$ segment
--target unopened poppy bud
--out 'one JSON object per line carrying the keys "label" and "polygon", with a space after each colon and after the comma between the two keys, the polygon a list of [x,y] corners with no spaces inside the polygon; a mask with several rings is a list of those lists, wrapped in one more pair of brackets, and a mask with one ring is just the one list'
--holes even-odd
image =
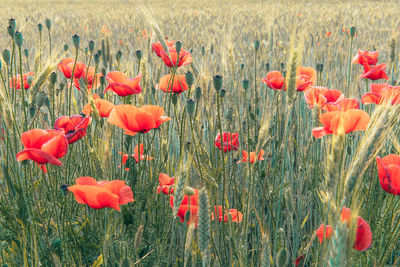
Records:
{"label": "unopened poppy bud", "polygon": [[218,91],[222,88],[223,82],[223,77],[220,75],[215,75],[213,78],[213,82],[215,90]]}
{"label": "unopened poppy bud", "polygon": [[240,65],[240,69],[243,70],[245,65],[243,63]]}
{"label": "unopened poppy bud", "polygon": [[43,28],[43,25],[40,23],[37,25],[39,33],[41,33]]}
{"label": "unopened poppy bud", "polygon": [[197,87],[195,91],[195,96],[197,100],[200,99],[200,98],[202,94],[202,89],[199,87]]}
{"label": "unopened poppy bud", "polygon": [[49,31],[51,28],[51,20],[47,18],[45,22],[46,27]]}
{"label": "unopened poppy bud", "polygon": [[244,79],[243,81],[242,79],[242,83],[243,89],[247,91],[249,87],[249,80],[248,79]]}
{"label": "unopened poppy bud", "polygon": [[28,58],[29,56],[29,51],[26,47],[23,51],[25,57]]}
{"label": "unopened poppy bud", "polygon": [[95,46],[95,43],[92,39],[90,42],[89,40],[88,48],[89,46],[89,51],[92,52],[93,51]]}
{"label": "unopened poppy bud", "polygon": [[205,56],[205,51],[206,53],[205,48],[203,45],[201,49],[202,52],[202,56]]}
{"label": "unopened poppy bud", "polygon": [[36,104],[38,108],[43,107],[41,106],[45,105],[45,101],[47,97],[47,96],[44,92],[40,91],[36,96]]}
{"label": "unopened poppy bud", "polygon": [[64,44],[64,51],[68,51],[69,47],[69,45],[68,44]]}
{"label": "unopened poppy bud", "polygon": [[60,186],[60,189],[64,196],[66,196],[66,195],[68,192],[68,185],[64,184]]}
{"label": "unopened poppy bud", "polygon": [[233,110],[232,108],[228,108],[225,112],[225,117],[228,121],[232,121],[233,114]]}
{"label": "unopened poppy bud", "polygon": [[29,114],[30,118],[33,118],[35,116],[36,112],[36,108],[33,106],[32,105],[29,109]]}
{"label": "unopened poppy bud", "polygon": [[189,196],[193,196],[195,194],[195,190],[193,188],[189,187],[185,187],[184,190],[184,194],[188,195]]}
{"label": "unopened poppy bud", "polygon": [[192,99],[188,99],[186,102],[186,108],[189,115],[192,116],[194,114],[195,108],[195,101]]}
{"label": "unopened poppy bud", "polygon": [[136,56],[138,60],[141,60],[142,56],[142,51],[141,50],[137,50],[135,53]]}
{"label": "unopened poppy bud", "polygon": [[75,47],[76,48],[78,48],[80,43],[80,37],[76,34],[72,36],[72,40]]}
{"label": "unopened poppy bud", "polygon": [[177,54],[179,54],[182,47],[182,43],[179,41],[178,40],[175,44],[175,46]]}
{"label": "unopened poppy bud", "polygon": [[266,72],[268,72],[270,71],[270,64],[268,62],[265,64]]}
{"label": "unopened poppy bud", "polygon": [[188,86],[190,88],[192,87],[194,79],[193,78],[193,74],[189,71],[185,73],[185,79]]}
{"label": "unopened poppy bud", "polygon": [[14,29],[16,27],[16,23],[15,19],[11,18],[10,18],[8,22],[9,22],[9,26],[13,27]]}
{"label": "unopened poppy bud", "polygon": [[177,104],[177,95],[176,94],[172,94],[171,96],[171,100],[174,106],[175,105]]}
{"label": "unopened poppy bud", "polygon": [[102,84],[104,87],[105,83],[105,76],[101,76],[100,79],[101,86]]}
{"label": "unopened poppy bud", "polygon": [[14,38],[15,30],[15,28],[11,26],[8,26],[7,31],[8,29],[8,34],[13,38]]}
{"label": "unopened poppy bud", "polygon": [[32,76],[28,76],[27,79],[27,83],[30,87],[31,86],[33,81],[33,77]]}
{"label": "unopened poppy bud", "polygon": [[117,61],[119,61],[120,60],[122,56],[122,52],[119,50],[118,52],[117,50],[116,57]]}
{"label": "unopened poppy bud", "polygon": [[254,45],[256,52],[259,48],[260,44],[259,40],[256,40],[254,44]]}
{"label": "unopened poppy bud", "polygon": [[57,80],[57,73],[56,72],[52,72],[50,75],[50,81],[53,86],[56,82]]}
{"label": "unopened poppy bud", "polygon": [[17,31],[15,34],[15,41],[17,46],[20,47],[22,46],[23,42],[23,37],[21,32]]}
{"label": "unopened poppy bud", "polygon": [[219,92],[219,95],[222,99],[226,94],[226,90],[225,89],[221,89]]}
{"label": "unopened poppy bud", "polygon": [[356,32],[356,27],[352,26],[350,29],[350,36],[353,37],[354,37],[354,36]]}

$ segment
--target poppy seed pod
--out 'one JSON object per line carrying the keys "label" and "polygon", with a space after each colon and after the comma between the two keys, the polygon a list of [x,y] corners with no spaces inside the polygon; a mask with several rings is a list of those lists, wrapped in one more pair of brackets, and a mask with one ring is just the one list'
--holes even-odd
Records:
{"label": "poppy seed pod", "polygon": [[142,56],[142,51],[141,50],[137,50],[135,53],[136,56],[138,60],[141,60]]}
{"label": "poppy seed pod", "polygon": [[249,87],[249,80],[248,79],[244,79],[243,81],[242,79],[242,83],[243,89],[247,91]]}
{"label": "poppy seed pod", "polygon": [[7,31],[8,29],[8,34],[13,38],[14,38],[15,30],[15,28],[11,26],[8,26]]}
{"label": "poppy seed pod", "polygon": [[233,110],[232,108],[228,108],[225,112],[225,114],[224,114],[226,119],[229,121],[232,121],[233,114]]}
{"label": "poppy seed pod", "polygon": [[15,19],[11,18],[10,18],[8,22],[9,22],[9,26],[13,27],[14,29],[16,27],[16,23]]}
{"label": "poppy seed pod", "polygon": [[270,70],[270,64],[267,62],[265,65],[266,71],[269,72]]}
{"label": "poppy seed pod", "polygon": [[193,74],[189,71],[185,73],[185,79],[188,86],[190,88],[192,87],[194,79],[193,78]]}
{"label": "poppy seed pod", "polygon": [[179,56],[179,54],[180,52],[182,47],[182,43],[179,41],[178,40],[175,44],[176,51]]}
{"label": "poppy seed pod", "polygon": [[56,72],[52,72],[50,75],[50,81],[53,86],[56,82],[57,80],[57,73]]}
{"label": "poppy seed pod", "polygon": [[43,107],[41,106],[45,105],[45,103],[47,96],[44,92],[40,91],[36,96],[36,104],[38,108]]}
{"label": "poppy seed pod", "polygon": [[259,40],[256,40],[254,44],[254,45],[256,52],[259,48],[260,44]]}
{"label": "poppy seed pod", "polygon": [[213,78],[213,83],[214,87],[217,92],[222,88],[223,82],[223,77],[220,75],[215,75]]}
{"label": "poppy seed pod", "polygon": [[195,96],[197,100],[200,99],[200,98],[202,94],[202,89],[199,87],[197,87],[195,91]]}
{"label": "poppy seed pod", "polygon": [[219,92],[219,95],[222,99],[226,94],[226,90],[225,89],[221,89]]}
{"label": "poppy seed pod", "polygon": [[78,48],[80,43],[80,37],[76,34],[72,36],[72,40],[75,47],[76,48]]}
{"label": "poppy seed pod", "polygon": [[94,60],[96,65],[98,65],[100,60],[100,54],[96,53],[94,56]]}
{"label": "poppy seed pod", "polygon": [[119,61],[120,60],[122,56],[122,52],[119,50],[118,52],[117,50],[116,57],[117,61]]}
{"label": "poppy seed pod", "polygon": [[353,25],[350,29],[350,36],[353,37],[354,37],[355,33],[356,33],[356,29]]}
{"label": "poppy seed pod", "polygon": [[69,49],[69,45],[68,44],[64,44],[64,51],[67,51]]}
{"label": "poppy seed pod", "polygon": [[93,51],[95,46],[95,42],[93,40],[89,41],[89,42],[88,46],[90,51],[92,52]]}
{"label": "poppy seed pod", "polygon": [[195,108],[195,101],[192,99],[188,99],[186,102],[186,108],[189,115],[192,116],[194,114]]}
{"label": "poppy seed pod", "polygon": [[15,41],[17,46],[20,47],[22,46],[23,42],[23,37],[22,33],[17,31],[15,34]]}
{"label": "poppy seed pod", "polygon": [[41,34],[43,27],[43,26],[40,22],[37,26],[38,28],[38,30]]}
{"label": "poppy seed pod", "polygon": [[51,28],[51,20],[47,18],[45,22],[46,27],[49,31]]}
{"label": "poppy seed pod", "polygon": [[176,94],[172,94],[171,96],[171,100],[173,104],[173,105],[177,105],[177,95]]}
{"label": "poppy seed pod", "polygon": [[8,49],[4,49],[2,54],[3,56],[3,58],[7,65],[10,63],[10,51]]}
{"label": "poppy seed pod", "polygon": [[23,51],[25,57],[28,58],[29,56],[29,51],[26,47]]}

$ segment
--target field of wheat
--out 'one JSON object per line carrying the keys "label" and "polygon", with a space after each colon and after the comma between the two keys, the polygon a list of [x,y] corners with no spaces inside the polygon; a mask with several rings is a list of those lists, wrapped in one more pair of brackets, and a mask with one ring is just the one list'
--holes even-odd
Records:
{"label": "field of wheat", "polygon": [[357,266],[400,266],[400,116],[400,14],[397,1],[271,1],[231,0],[168,1],[102,0],[84,1],[0,0],[0,160],[0,266]]}

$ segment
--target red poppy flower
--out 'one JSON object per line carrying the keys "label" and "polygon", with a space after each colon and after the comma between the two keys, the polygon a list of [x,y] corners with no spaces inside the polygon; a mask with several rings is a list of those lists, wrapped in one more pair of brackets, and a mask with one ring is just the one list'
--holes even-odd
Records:
{"label": "red poppy flower", "polygon": [[161,173],[159,175],[159,185],[157,188],[157,194],[162,192],[166,195],[170,194],[174,194],[174,188],[173,186],[175,182],[175,178],[173,177],[169,177],[167,174]]}
{"label": "red poppy flower", "polygon": [[322,244],[324,239],[324,234],[325,236],[325,240],[331,239],[330,238],[331,236],[333,231],[332,227],[330,225],[326,225],[326,227],[325,228],[325,224],[321,224],[319,228],[316,230],[316,234],[318,238],[320,243]]}
{"label": "red poppy flower", "polygon": [[[160,56],[161,58],[161,51],[165,50],[164,49],[161,43],[162,42],[158,42],[156,43],[152,43],[152,45],[151,45],[153,50],[159,58]],[[171,41],[165,40],[167,46],[170,47],[174,46],[175,42],[176,41]]]}
{"label": "red poppy flower", "polygon": [[304,260],[304,256],[302,255],[298,256],[295,260],[295,265],[296,267],[300,265],[300,263]]}
{"label": "red poppy flower", "polygon": [[111,112],[108,119],[108,122],[125,130],[125,134],[133,136],[140,132],[142,133],[146,133],[152,129],[156,129],[160,127],[161,124],[170,120],[170,117],[164,116],[164,109],[160,107],[149,105],[138,108],[131,105],[117,105]]}
{"label": "red poppy flower", "polygon": [[123,205],[134,201],[133,193],[130,187],[125,184],[125,181],[118,180],[108,181],[101,181],[97,182],[94,178],[90,177],[80,177],[76,179],[76,185],[68,187],[68,190],[72,192],[77,202],[82,204],[86,204],[90,207],[94,209],[100,209],[108,207],[121,211],[119,205]]}
{"label": "red poppy flower", "polygon": [[226,210],[223,212],[222,210],[222,206],[221,205],[215,206],[214,209],[215,212],[211,214],[212,220],[214,220],[214,216],[217,217],[219,222],[225,221],[223,222],[228,222],[228,218],[231,219],[232,222],[240,223],[241,222],[243,218],[243,214],[236,209],[232,209]]}
{"label": "red poppy flower", "polygon": [[352,59],[352,64],[356,63],[361,65],[365,65],[365,64],[369,65],[373,65],[377,64],[378,60],[377,58],[379,54],[379,51],[371,51],[373,52],[367,51],[359,50],[357,55]]}
{"label": "red poppy flower", "polygon": [[144,153],[144,144],[142,143],[140,143],[140,150],[139,152],[139,147],[137,144],[136,147],[134,149],[134,154],[132,155],[135,159],[136,163],[137,162],[145,160],[149,161],[150,160],[154,159],[154,158],[150,156],[146,156],[142,153]]}
{"label": "red poppy flower", "polygon": [[329,31],[325,33],[327,34],[326,35],[327,37],[331,36],[331,32]]}
{"label": "red poppy flower", "polygon": [[321,108],[325,111],[331,112],[329,111],[346,111],[352,109],[359,109],[359,103],[357,99],[345,98],[344,98],[335,102],[327,103]]}
{"label": "red poppy flower", "polygon": [[[74,59],[72,58],[64,58],[61,63],[58,64],[58,70],[62,72],[64,74],[65,78],[70,79],[72,75],[72,73],[74,66]],[[86,67],[84,63],[80,62],[76,62],[74,72],[74,78],[78,79],[82,77]]]}
{"label": "red poppy flower", "polygon": [[384,79],[388,80],[388,77],[385,71],[387,64],[373,65],[364,64],[364,71],[360,77],[372,80],[375,80]]}
{"label": "red poppy flower", "polygon": [[[10,79],[9,86],[12,88],[17,89],[21,89],[21,77],[22,76],[18,75],[16,77],[14,76],[11,81]],[[35,74],[32,72],[28,72],[30,73],[23,74],[23,79],[24,89],[29,89],[32,84],[30,86],[27,81],[28,76],[32,76]]]}
{"label": "red poppy flower", "polygon": [[140,74],[136,77],[132,79],[128,78],[127,78],[125,74],[119,71],[114,71],[107,73],[106,78],[109,83],[109,85],[105,88],[104,93],[110,90],[120,96],[126,96],[134,94],[139,94],[142,90],[142,89],[139,83],[142,76],[142,74]]}
{"label": "red poppy flower", "polygon": [[[97,94],[93,94],[94,102],[95,107],[96,107],[100,117],[108,117],[110,113],[115,106],[114,104],[104,99],[100,99],[100,98]],[[92,113],[92,107],[90,103],[89,102],[86,106],[85,104],[83,111],[82,109],[82,113],[88,116]]]}
{"label": "red poppy flower", "polygon": [[152,44],[153,51],[157,54],[157,56],[161,57],[165,64],[169,67],[178,67],[187,65],[191,63],[192,61],[192,56],[189,52],[185,51],[182,47],[179,53],[179,58],[176,49],[175,44],[176,43],[172,41],[173,45],[169,45],[172,42],[169,42],[169,44],[167,42],[167,46],[169,51],[169,56],[168,54],[164,49],[161,44],[161,43]]}
{"label": "red poppy flower", "polygon": [[53,165],[61,166],[62,164],[58,158],[64,157],[68,150],[68,141],[65,136],[61,133],[54,130],[49,130],[34,129],[24,132],[21,136],[21,140],[24,146],[24,150],[21,151],[16,155],[17,161],[22,161],[30,159],[34,161],[40,165],[49,163]]}
{"label": "red poppy flower", "polygon": [[[122,155],[122,164],[125,165],[129,157],[129,155],[125,153],[124,153],[121,151],[117,152],[121,155]],[[125,168],[126,172],[127,171],[131,170],[129,168]],[[117,166],[119,167],[120,168],[121,168],[121,164]]]}
{"label": "red poppy flower", "polygon": [[371,92],[367,92],[362,96],[362,100],[363,104],[375,104],[380,105],[385,103],[389,103],[392,105],[399,104],[400,102],[400,86],[392,86],[388,84],[375,84],[371,83],[370,88],[371,88]]}
{"label": "red poppy flower", "polygon": [[314,108],[314,104],[321,108],[322,107],[327,103],[335,102],[343,98],[344,96],[342,92],[336,89],[330,89],[323,87],[315,86],[317,87],[311,87],[305,91],[304,96],[307,103],[308,105],[309,103],[309,108]]}
{"label": "red poppy flower", "polygon": [[83,117],[79,115],[75,115],[70,117],[66,116],[59,117],[55,122],[54,127],[54,129],[61,132],[65,135],[67,139],[69,144],[71,144],[77,141],[86,135],[86,130],[88,126],[91,121],[91,117],[87,117],[83,118]]}
{"label": "red poppy flower", "polygon": [[171,73],[160,78],[159,85],[158,84],[159,89],[163,91],[164,92],[171,92],[171,88],[173,93],[178,94],[179,94],[188,89],[188,86],[186,82],[185,75],[174,75],[173,79],[173,83],[171,79]]}
{"label": "red poppy flower", "polygon": [[262,78],[262,82],[268,85],[271,89],[278,90],[286,90],[284,82],[284,78],[281,72],[279,71],[272,71],[268,73],[265,78]]}
{"label": "red poppy flower", "polygon": [[[95,68],[90,66],[86,72],[86,67],[84,70],[82,77],[83,78],[88,90],[90,91],[93,89],[97,89],[100,85],[100,77],[102,77],[102,73],[96,73],[96,76],[95,73]],[[76,79],[76,77],[73,81],[74,83],[74,85],[79,91],[80,89],[79,79]]]}
{"label": "red poppy flower", "polygon": [[[197,227],[198,219],[198,212],[199,198],[199,194],[198,189],[194,189],[195,194],[191,196],[185,195],[184,196],[184,197],[178,211],[178,217],[180,217],[181,222],[185,222],[185,216],[190,206],[190,216],[188,222],[187,221],[188,224],[195,223],[195,227]],[[170,194],[170,205],[173,210],[174,204],[174,196]]]}
{"label": "red poppy flower", "polygon": [[353,131],[364,130],[367,128],[370,118],[368,114],[365,111],[357,109],[353,109],[345,111],[334,111],[325,113],[320,116],[320,122],[325,126],[316,128],[315,127],[312,131],[314,138],[320,138],[326,135],[333,134],[338,135],[342,134],[346,134]]}
{"label": "red poppy flower", "polygon": [[313,85],[316,81],[316,72],[314,68],[310,67],[308,67],[298,66],[296,72],[296,89],[299,91],[303,91],[307,89],[308,89],[309,86]]}
{"label": "red poppy flower", "polygon": [[[264,160],[263,156],[265,152],[264,150],[259,150],[261,151],[257,154],[256,152],[250,152],[250,163],[253,163],[257,161],[261,161]],[[244,150],[242,150],[242,156],[243,156],[242,160],[240,160],[236,163],[238,164],[242,162],[247,162],[248,156],[248,152]]]}
{"label": "red poppy flower", "polygon": [[238,150],[239,143],[238,136],[239,138],[239,133],[233,133],[223,132],[222,134],[223,136],[221,145],[221,137],[219,132],[217,136],[216,135],[215,143],[215,147],[216,145],[219,149],[224,151],[225,152],[231,151],[234,150]]}
{"label": "red poppy flower", "polygon": [[400,195],[400,155],[391,154],[382,158],[378,157],[376,159],[378,171],[378,174],[381,186],[383,190],[391,194]]}
{"label": "red poppy flower", "polygon": [[[359,216],[358,215],[357,221],[357,225],[355,242],[354,243],[353,248],[359,251],[363,251],[368,249],[371,247],[372,241],[372,232],[369,225],[364,219]],[[350,225],[351,220],[352,216],[350,208],[344,207],[343,206],[340,217],[342,221]]]}

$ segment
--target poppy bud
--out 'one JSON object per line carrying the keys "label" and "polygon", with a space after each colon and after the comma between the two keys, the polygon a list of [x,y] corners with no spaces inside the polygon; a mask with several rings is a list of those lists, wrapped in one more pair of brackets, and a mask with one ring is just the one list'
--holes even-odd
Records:
{"label": "poppy bud", "polygon": [[353,25],[350,29],[350,36],[353,37],[354,37],[355,33],[356,33],[356,29]]}
{"label": "poppy bud", "polygon": [[171,100],[174,106],[175,105],[177,104],[177,95],[176,94],[172,94],[171,96]]}
{"label": "poppy bud", "polygon": [[265,64],[266,72],[268,72],[270,71],[270,64],[268,62]]}
{"label": "poppy bud", "polygon": [[29,56],[29,51],[26,47],[23,51],[25,57],[28,58]]}
{"label": "poppy bud", "polygon": [[286,70],[282,72],[282,75],[285,79],[286,77],[286,72],[287,74]]}
{"label": "poppy bud", "polygon": [[228,121],[232,121],[233,114],[233,110],[232,108],[228,108],[225,112],[225,117]]}
{"label": "poppy bud", "polygon": [[242,79],[242,83],[243,89],[247,91],[249,87],[249,80],[248,79],[244,79],[243,81]]}
{"label": "poppy bud", "polygon": [[242,63],[240,66],[241,70],[243,70],[245,65]]}
{"label": "poppy bud", "polygon": [[72,40],[75,47],[75,48],[79,48],[80,41],[80,37],[76,34],[72,36]]}
{"label": "poppy bud", "polygon": [[105,83],[105,76],[101,76],[100,79],[101,86],[102,84],[104,87]]}
{"label": "poppy bud", "polygon": [[175,44],[175,46],[177,54],[179,54],[182,47],[182,43],[179,41],[178,40]]}
{"label": "poppy bud", "polygon": [[38,108],[42,107],[45,103],[45,101],[47,97],[47,96],[44,92],[40,91],[36,96],[36,104]]}
{"label": "poppy bud", "polygon": [[260,44],[259,40],[256,40],[254,44],[254,45],[256,52],[259,48]]}
{"label": "poppy bud", "polygon": [[31,86],[33,81],[33,77],[32,76],[28,76],[27,79],[27,83],[30,87]]}
{"label": "poppy bud", "polygon": [[57,73],[56,72],[52,72],[50,75],[50,81],[53,86],[56,82],[57,80]]}
{"label": "poppy bud", "polygon": [[138,60],[141,60],[142,56],[142,51],[141,50],[137,50],[135,53],[136,56]]}
{"label": "poppy bud", "polygon": [[222,87],[223,81],[223,77],[220,75],[215,75],[213,78],[213,82],[215,90],[218,92]]}
{"label": "poppy bud", "polygon": [[96,65],[98,65],[100,60],[100,54],[96,53],[94,56],[94,60]]}
{"label": "poppy bud", "polygon": [[203,58],[205,55],[205,51],[206,53],[205,48],[203,45],[201,49]]}
{"label": "poppy bud", "polygon": [[60,189],[64,196],[66,196],[66,195],[68,192],[68,185],[64,184],[60,186]]}
{"label": "poppy bud", "polygon": [[41,33],[43,28],[43,25],[40,23],[37,25],[39,33]]}
{"label": "poppy bud", "polygon": [[194,189],[190,187],[185,187],[184,190],[184,194],[188,195],[189,196],[193,196],[195,193]]}
{"label": "poppy bud", "polygon": [[219,92],[220,97],[223,98],[226,94],[226,90],[225,89],[221,89]]}
{"label": "poppy bud", "polygon": [[189,115],[192,116],[195,110],[195,101],[193,99],[190,99],[186,100],[186,108]]}
{"label": "poppy bud", "polygon": [[195,96],[197,100],[200,99],[200,98],[202,94],[202,89],[199,87],[197,87],[195,91]]}
{"label": "poppy bud", "polygon": [[29,109],[29,114],[30,118],[33,118],[35,116],[36,112],[36,108],[33,106],[32,105]]}
{"label": "poppy bud", "polygon": [[47,18],[45,22],[46,27],[49,31],[51,28],[51,20]]}
{"label": "poppy bud", "polygon": [[8,34],[13,38],[14,38],[15,28],[11,26],[8,26],[7,31],[8,29]]}
{"label": "poppy bud", "polygon": [[116,58],[118,62],[122,56],[122,52],[119,50],[116,54]]}
{"label": "poppy bud", "polygon": [[15,34],[15,38],[16,44],[18,47],[21,47],[23,43],[23,38],[22,33],[17,31]]}
{"label": "poppy bud", "polygon": [[193,84],[193,74],[189,71],[185,73],[185,79],[187,84],[189,88],[191,88]]}
{"label": "poppy bud", "polygon": [[13,27],[14,29],[16,27],[16,23],[15,19],[11,18],[10,18],[8,22],[9,22],[9,26]]}
{"label": "poppy bud", "polygon": [[69,47],[69,45],[68,44],[64,44],[64,51],[68,51]]}

